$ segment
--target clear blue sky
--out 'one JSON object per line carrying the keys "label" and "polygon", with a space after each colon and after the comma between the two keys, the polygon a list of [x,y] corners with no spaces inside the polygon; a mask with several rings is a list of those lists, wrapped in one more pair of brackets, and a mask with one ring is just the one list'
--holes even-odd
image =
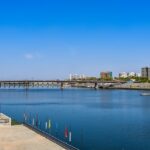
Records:
{"label": "clear blue sky", "polygon": [[4,0],[0,2],[0,58],[0,79],[49,79],[66,78],[71,73],[81,73],[93,76],[99,76],[100,71],[110,70],[114,72],[115,76],[118,72],[127,71],[131,71],[140,72],[141,67],[150,65],[150,4],[149,0],[88,0],[9,0]]}

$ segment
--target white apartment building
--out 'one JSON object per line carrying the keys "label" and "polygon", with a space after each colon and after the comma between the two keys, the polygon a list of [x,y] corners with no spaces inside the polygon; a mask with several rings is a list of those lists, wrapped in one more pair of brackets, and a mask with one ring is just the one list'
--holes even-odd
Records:
{"label": "white apartment building", "polygon": [[130,72],[129,74],[128,72],[128,77],[136,77],[136,73],[134,72]]}
{"label": "white apartment building", "polygon": [[80,75],[76,74],[70,74],[69,79],[71,80],[69,81],[74,80],[78,80],[85,79],[87,77],[83,74]]}
{"label": "white apartment building", "polygon": [[128,73],[126,72],[121,72],[123,73],[119,73],[119,77],[122,78],[127,78],[128,77]]}
{"label": "white apartment building", "polygon": [[128,72],[121,72],[123,73],[119,73],[119,77],[121,78],[134,77],[141,77],[141,74],[139,73],[132,72],[126,73]]}

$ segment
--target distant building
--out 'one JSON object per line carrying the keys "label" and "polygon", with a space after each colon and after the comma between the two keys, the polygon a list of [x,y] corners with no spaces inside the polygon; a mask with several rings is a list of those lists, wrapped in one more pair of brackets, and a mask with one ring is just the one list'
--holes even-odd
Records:
{"label": "distant building", "polygon": [[80,75],[76,74],[70,74],[69,79],[71,80],[69,81],[74,80],[81,80],[86,79],[86,76],[83,74]]}
{"label": "distant building", "polygon": [[127,78],[128,77],[128,73],[126,72],[121,72],[123,73],[119,73],[119,78]]}
{"label": "distant building", "polygon": [[137,73],[136,75],[137,77],[141,77],[141,73]]}
{"label": "distant building", "polygon": [[150,68],[148,67],[143,68],[141,69],[141,73],[142,77],[147,78],[150,80]]}
{"label": "distant building", "polygon": [[142,75],[139,73],[132,72],[126,73],[128,72],[121,72],[123,73],[119,73],[119,78],[123,78],[134,77],[140,77]]}
{"label": "distant building", "polygon": [[112,72],[101,72],[100,75],[101,79],[112,79],[113,77]]}
{"label": "distant building", "polygon": [[134,72],[130,72],[129,74],[128,72],[128,77],[136,77],[136,73]]}

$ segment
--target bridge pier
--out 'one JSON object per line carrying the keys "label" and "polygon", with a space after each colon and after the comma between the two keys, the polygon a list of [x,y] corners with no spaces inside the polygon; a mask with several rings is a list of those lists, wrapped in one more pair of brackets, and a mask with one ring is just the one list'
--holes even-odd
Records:
{"label": "bridge pier", "polygon": [[23,83],[26,90],[26,92],[29,88],[29,83],[30,82],[26,81]]}
{"label": "bridge pier", "polygon": [[63,89],[63,82],[62,81],[60,86],[62,91]]}
{"label": "bridge pier", "polygon": [[98,83],[96,81],[94,84],[94,89],[97,89],[98,87]]}

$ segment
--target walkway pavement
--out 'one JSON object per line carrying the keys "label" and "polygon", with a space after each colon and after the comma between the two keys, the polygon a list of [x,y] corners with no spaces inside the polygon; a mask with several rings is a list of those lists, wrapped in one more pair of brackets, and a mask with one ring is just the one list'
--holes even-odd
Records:
{"label": "walkway pavement", "polygon": [[56,144],[42,136],[29,129],[22,125],[16,125],[18,126],[4,127],[0,127],[0,150],[65,150],[65,149]]}

